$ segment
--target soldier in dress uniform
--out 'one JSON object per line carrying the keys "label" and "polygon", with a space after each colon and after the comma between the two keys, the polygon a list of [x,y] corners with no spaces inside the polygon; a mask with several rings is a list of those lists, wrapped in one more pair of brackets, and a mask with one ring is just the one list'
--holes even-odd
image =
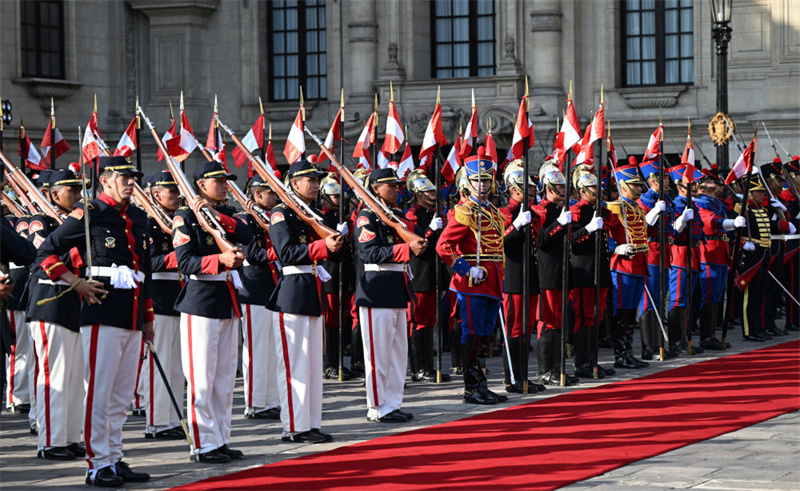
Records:
{"label": "soldier in dress uniform", "polygon": [[457,303],[461,321],[461,352],[465,389],[463,395],[464,402],[475,404],[493,404],[506,401],[507,396],[497,394],[490,390],[479,358],[482,343],[486,343],[493,332],[497,322],[502,300],[502,286],[504,275],[503,234],[505,230],[504,218],[498,209],[489,203],[489,196],[494,186],[494,176],[493,163],[488,157],[475,155],[467,158],[463,165],[466,181],[462,197],[463,203],[456,205],[448,217],[447,224],[439,239],[436,249],[442,260],[454,270],[449,288],[457,293]]}
{"label": "soldier in dress uniform", "polygon": [[[323,319],[325,301],[322,295],[320,276],[328,275],[319,263],[341,249],[343,240],[340,234],[331,235],[323,239],[286,204],[280,203],[272,210],[270,232],[274,249],[282,266],[280,277],[266,307],[276,313],[273,321],[278,363],[278,378],[281,403],[282,441],[299,443],[322,443],[334,439],[331,435],[321,432],[322,393]],[[317,213],[313,205],[319,194],[319,178],[325,174],[306,160],[298,160],[290,166],[286,176],[287,183],[296,196]]]}
{"label": "soldier in dress uniform", "polygon": [[716,350],[726,349],[715,336],[715,330],[720,320],[721,304],[727,280],[727,276],[730,265],[730,251],[727,234],[737,227],[743,227],[747,224],[744,217],[738,216],[733,219],[727,218],[727,206],[719,197],[722,190],[721,181],[709,172],[699,183],[699,195],[695,203],[701,219],[706,240],[699,244],[701,265],[700,282],[701,295],[700,318],[700,345],[703,349]]}
{"label": "soldier in dress uniform", "polygon": [[636,358],[633,354],[632,343],[636,320],[636,310],[641,304],[645,295],[645,284],[648,273],[647,254],[650,249],[648,245],[648,236],[656,236],[656,226],[659,216],[667,209],[666,202],[656,201],[650,211],[646,212],[636,201],[641,195],[643,184],[639,177],[637,166],[633,164],[617,167],[615,174],[620,187],[620,200],[607,203],[607,207],[611,213],[609,217],[609,230],[612,240],[608,248],[613,247],[613,253],[611,257],[612,289],[614,312],[614,346],[615,368],[637,369],[650,365]]}
{"label": "soldier in dress uniform", "polygon": [[[784,279],[788,290],[795,299],[800,299],[800,239],[796,238],[786,241],[786,252],[784,258]],[[791,190],[791,184],[787,182],[787,188],[782,191],[781,195],[787,208],[787,211],[796,230],[800,228],[800,202]],[[786,298],[786,318],[785,329],[789,331],[800,331],[800,307],[793,300]],[[784,164],[796,191],[800,188],[800,157],[795,155],[791,161]]]}
{"label": "soldier in dress uniform", "polygon": [[[538,357],[539,375],[541,382],[547,385],[561,385],[561,368],[562,291],[563,286],[563,258],[564,236],[567,230],[566,226],[571,220],[571,211],[564,207],[565,193],[565,184],[564,175],[558,170],[555,159],[544,162],[539,171],[540,181],[544,188],[545,198],[533,208],[536,215],[536,220],[540,225],[537,241],[537,250],[538,254],[537,267],[541,292],[537,308],[538,332]],[[578,383],[577,377],[566,375],[566,386]]]}
{"label": "soldier in dress uniform", "polygon": [[[136,368],[142,337],[151,341],[153,313],[150,291],[150,253],[146,213],[129,204],[135,179],[142,176],[126,157],[99,157],[99,180],[103,188],[102,194],[85,205],[78,204],[63,224],[50,233],[38,250],[37,263],[52,282],[64,281],[82,297],[80,319],[85,371],[84,435],[88,467],[85,483],[105,487],[119,486],[126,482],[141,482],[149,480],[149,474],[133,471],[122,459],[122,428],[127,416],[127,407],[135,385]],[[74,246],[86,256],[91,255],[90,282],[76,275],[61,260]],[[85,221],[90,220],[90,250],[86,251]]]}
{"label": "soldier in dress uniform", "polygon": [[[595,332],[595,272],[598,267],[595,262],[596,233],[604,233],[604,223],[608,218],[609,211],[601,205],[599,214],[594,210],[598,199],[602,204],[602,198],[598,193],[597,179],[594,173],[578,169],[573,176],[575,187],[580,192],[580,200],[570,208],[573,220],[571,241],[572,249],[570,256],[571,289],[571,298],[575,314],[574,339],[573,343],[575,358],[575,376],[581,378],[593,378],[596,372],[598,379],[614,373],[612,369],[604,369],[598,365],[599,332]],[[604,314],[608,290],[611,286],[610,259],[607,234],[603,234],[599,268],[600,306],[598,310],[601,322]]]}
{"label": "soldier in dress uniform", "polygon": [[253,240],[253,234],[247,225],[234,217],[234,209],[226,203],[227,179],[236,180],[236,175],[227,173],[218,161],[197,163],[193,175],[198,198],[191,208],[182,206],[174,216],[172,241],[180,270],[185,282],[174,307],[181,313],[180,322],[183,373],[187,381],[187,414],[189,422],[191,444],[191,460],[207,463],[225,463],[242,457],[242,452],[229,448],[231,417],[238,344],[238,324],[241,314],[237,291],[242,285],[237,268],[242,267],[245,257],[238,246],[222,253],[213,236],[198,223],[196,215],[203,207],[220,223],[232,243],[248,244]]}
{"label": "soldier in dress uniform", "polygon": [[[245,260],[241,273],[243,287],[239,292],[239,297],[242,303],[242,325],[243,341],[242,372],[244,381],[245,417],[252,419],[280,419],[280,399],[278,389],[278,364],[274,353],[276,352],[273,319],[274,313],[265,306],[275,287],[276,274],[274,260],[270,255],[272,245],[269,232],[263,229],[249,213],[243,212],[236,215],[239,219],[247,223],[255,239],[244,247]],[[260,175],[254,175],[247,187],[247,193],[252,202],[268,214],[278,204],[278,196]]]}
{"label": "soldier in dress uniform", "polygon": [[[525,380],[522,380],[523,368],[527,366],[521,356],[528,357],[531,334],[536,325],[536,309],[539,292],[539,280],[536,268],[536,241],[539,226],[537,221],[532,223],[531,204],[536,193],[536,186],[528,175],[527,182],[529,193],[529,203],[527,207],[523,206],[525,180],[523,162],[518,159],[508,163],[504,172],[504,180],[509,199],[508,204],[500,209],[504,217],[504,236],[505,276],[503,286],[503,312],[511,362],[509,367],[507,357],[503,355],[506,391],[510,393],[522,393]],[[530,223],[530,272],[528,276],[529,283],[528,322],[528,338],[523,338],[523,291],[524,273],[523,268],[525,249],[524,227]],[[528,387],[531,393],[545,390],[544,385],[529,382]],[[511,373],[512,369],[517,383],[511,386]]]}
{"label": "soldier in dress uniform", "polygon": [[[353,295],[349,304],[350,312],[350,317],[352,322],[351,339],[351,359],[350,374],[352,378],[365,376],[365,363],[363,358],[364,350],[363,352],[361,329],[359,319],[358,308],[355,304]],[[352,210],[348,223],[353,226],[349,231],[348,238],[352,245],[354,240],[352,228],[353,228],[357,217],[364,205],[362,201],[352,192],[351,205]],[[353,265],[353,290],[360,277],[363,273],[363,263],[355,252],[353,244],[353,251],[352,255]],[[354,178],[363,185],[368,172],[365,168],[359,167],[353,173]]]}
{"label": "soldier in dress uniform", "polygon": [[[154,333],[153,346],[177,401],[182,401],[184,394],[184,378],[181,358],[180,313],[175,308],[175,303],[182,288],[176,253],[172,245],[172,236],[161,229],[154,217],[148,217],[148,229],[151,247],[150,255],[152,272],[151,292],[153,296],[154,318],[153,325]],[[146,407],[146,417],[145,438],[152,439],[178,440],[184,438],[181,422],[182,415],[177,412],[169,397],[166,385],[160,375],[153,356],[149,353],[144,363],[140,379],[143,383]],[[181,205],[181,199],[176,182],[168,169],[145,177],[142,188],[150,195],[153,202],[167,217],[174,219],[174,215]]]}
{"label": "soldier in dress uniform", "polygon": [[[322,261],[322,265],[332,278],[323,284],[323,290],[326,296],[327,305],[325,312],[325,345],[324,368],[325,378],[339,380],[339,338],[340,334],[339,317],[339,286],[341,281],[343,287],[342,290],[344,298],[342,304],[346,311],[344,316],[345,324],[341,330],[344,346],[351,338],[350,333],[351,317],[349,311],[353,301],[354,279],[354,267],[353,263],[354,249],[349,233],[351,227],[351,223],[347,216],[348,207],[344,206],[345,214],[345,220],[341,220],[339,216],[339,203],[341,188],[331,172],[320,181],[320,194],[322,206],[323,223],[330,228],[339,230],[343,238],[342,250],[336,255]],[[350,370],[343,366],[343,380],[350,380]],[[342,261],[343,275],[340,279],[339,270]]]}
{"label": "soldier in dress uniform", "polygon": [[[422,171],[410,171],[406,178],[406,188],[413,197],[413,203],[406,212],[405,217],[413,225],[423,231],[429,246],[421,256],[412,255],[408,263],[413,277],[411,281],[417,299],[416,303],[409,302],[407,312],[409,336],[411,375],[412,381],[422,381],[431,382],[436,381],[436,373],[434,369],[434,334],[437,304],[436,293],[436,272],[437,258],[435,250],[436,243],[443,227],[443,216],[435,216],[436,188]],[[448,381],[451,377],[443,372],[441,381]]]}
{"label": "soldier in dress uniform", "polygon": [[[41,268],[35,266],[31,271],[27,308],[27,318],[33,338],[38,366],[37,398],[38,457],[50,460],[74,460],[76,456],[85,457],[85,449],[80,446],[84,396],[83,363],[80,329],[80,297],[76,291],[68,291],[69,283],[51,281]],[[64,216],[69,215],[80,198],[81,180],[70,170],[54,170],[49,173],[50,185],[46,191],[57,212]],[[28,240],[37,248],[43,244],[47,236],[58,227],[58,222],[44,213],[38,213],[30,218],[28,225]],[[77,249],[72,249],[61,255],[61,260],[67,268],[77,276],[82,276],[83,261]],[[38,301],[46,302],[39,306]]]}

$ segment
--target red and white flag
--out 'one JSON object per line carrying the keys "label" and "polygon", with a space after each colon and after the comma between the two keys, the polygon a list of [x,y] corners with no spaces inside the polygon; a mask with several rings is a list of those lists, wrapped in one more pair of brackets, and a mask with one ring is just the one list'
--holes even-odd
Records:
{"label": "red and white flag", "polygon": [[185,160],[197,146],[195,142],[195,138],[190,124],[185,112],[181,109],[181,128],[179,136],[171,140],[167,144],[168,152],[179,162]]}
{"label": "red and white flag", "polygon": [[561,130],[556,136],[554,143],[553,155],[555,159],[557,159],[559,165],[563,170],[563,165],[566,159],[567,150],[564,145],[564,134]]}
{"label": "red and white flag", "polygon": [[525,110],[525,104],[528,96],[524,96],[520,104],[514,130],[512,139],[511,152],[513,156],[512,160],[521,158],[528,149],[530,143],[528,138],[531,134],[531,125],[526,111]]}
{"label": "red and white flag", "polygon": [[757,138],[754,138],[737,160],[731,169],[731,170],[725,181],[726,186],[733,181],[751,173],[753,168],[753,159],[756,152],[757,142]]}
{"label": "red and white flag", "polygon": [[42,142],[40,146],[42,150],[44,160],[49,166],[52,162],[52,158],[57,158],[70,149],[70,146],[57,127],[53,132],[55,138],[51,138],[51,124],[48,124]]}
{"label": "red and white flag", "polygon": [[[170,126],[163,136],[162,139],[164,146],[169,153],[169,144],[170,140],[176,138],[178,134],[177,132],[174,118],[170,117],[171,122]],[[157,154],[158,161],[163,161],[166,157],[163,153],[159,147]]]}
{"label": "red and white flag", "polygon": [[394,102],[390,100],[389,103],[389,111],[387,119],[385,137],[384,143],[381,150],[387,154],[395,154],[400,148],[405,140],[402,125]]}
{"label": "red and white flag", "polygon": [[300,159],[306,149],[303,129],[302,108],[300,108],[293,124],[290,130],[283,153],[289,164],[290,165]]}
{"label": "red and white flag", "polygon": [[[369,156],[369,147],[374,141],[374,119],[375,113],[372,113],[364,127],[355,146],[354,152],[352,156],[354,158],[362,159],[360,163],[364,167],[369,169],[373,166]],[[367,164],[363,164],[365,160]]]}
{"label": "red and white flag", "polygon": [[130,157],[137,148],[136,129],[136,118],[135,116],[121,137],[113,154],[115,156],[119,156]]}
{"label": "red and white flag", "polygon": [[40,171],[46,168],[46,166],[39,152],[29,138],[25,131],[24,126],[20,126],[19,133],[19,143],[18,152],[19,156],[24,158],[25,163],[25,167],[35,170]]}
{"label": "red and white flag", "polygon": [[442,129],[441,112],[441,106],[437,103],[426,130],[422,144],[419,157],[421,165],[423,160],[433,154],[437,144],[441,146],[448,143]]}
{"label": "red and white flag", "polygon": [[[341,132],[342,107],[340,106],[339,110],[336,115],[334,120],[323,144],[329,151],[335,155],[335,152],[333,146],[335,141],[340,140]],[[327,155],[321,151],[316,162],[321,163],[328,159]]]}
{"label": "red and white flag", "polygon": [[[264,116],[261,114],[252,127],[241,141],[247,150],[252,153],[256,150],[262,148],[264,144]],[[239,167],[248,160],[247,156],[238,146],[232,150],[232,155],[236,166]]]}
{"label": "red and white flag", "polygon": [[101,151],[95,138],[94,133],[90,126],[87,126],[82,142],[82,151],[84,162],[90,162],[101,155]]}
{"label": "red and white flag", "polygon": [[595,114],[592,121],[591,126],[591,135],[589,140],[589,144],[593,144],[595,141],[604,139],[606,135],[605,123],[604,114],[604,106],[601,104],[599,109]]}
{"label": "red and white flag", "polygon": [[491,133],[490,133],[485,136],[484,141],[484,145],[483,149],[484,155],[488,157],[493,163],[493,167],[496,171],[497,167],[498,159],[496,145]]}
{"label": "red and white flag", "polygon": [[267,163],[269,167],[274,175],[277,170],[276,158],[274,152],[273,145],[271,140],[269,140],[267,145],[265,154]]}
{"label": "red and white flag", "polygon": [[87,124],[87,128],[92,131],[93,134],[96,135],[97,139],[102,139],[102,135],[99,131],[97,120],[97,113],[93,112],[90,117],[90,120]]}
{"label": "red and white flag", "polygon": [[579,152],[580,148],[575,146],[581,141],[581,133],[576,112],[572,101],[568,100],[565,114],[565,118],[559,131],[564,134],[561,148],[566,152],[566,150],[572,148],[575,152]]}
{"label": "red and white flag", "polygon": [[397,170],[397,174],[400,179],[405,179],[407,173],[414,169],[414,164],[413,157],[412,155],[410,145],[406,141],[406,145],[399,164]]}
{"label": "red and white flag", "polygon": [[695,160],[695,155],[693,147],[693,143],[691,139],[687,137],[687,140],[684,152],[681,158],[681,163],[686,164],[694,164]]}
{"label": "red and white flag", "polygon": [[228,170],[226,154],[225,149],[225,145],[222,139],[222,134],[217,128],[215,122],[216,122],[215,117],[218,113],[214,113],[212,116],[208,133],[205,145],[205,149],[211,154],[214,159],[222,163],[227,173]]}
{"label": "red and white flag", "polygon": [[386,153],[383,149],[380,149],[377,154],[377,161],[376,163],[378,168],[382,169],[390,166],[391,162],[390,160],[390,155]]}
{"label": "red and white flag", "polygon": [[618,162],[616,151],[612,141],[609,136],[607,139],[607,149],[612,165],[612,169],[616,169]]}
{"label": "red and white flag", "polygon": [[642,161],[654,160],[658,159],[659,153],[660,155],[659,149],[661,137],[662,137],[663,128],[660,124],[659,126],[653,133],[650,137],[645,154],[644,155]]}
{"label": "red and white flag", "polygon": [[447,183],[451,183],[455,180],[455,175],[462,162],[459,154],[460,147],[462,143],[462,138],[460,134],[459,137],[453,145],[443,166],[441,172]]}
{"label": "red and white flag", "polygon": [[477,108],[473,107],[472,113],[462,140],[458,155],[459,159],[463,161],[467,157],[469,156],[474,147],[474,143],[478,133],[477,124]]}
{"label": "red and white flag", "polygon": [[588,161],[592,160],[594,157],[594,149],[591,143],[591,139],[593,135],[592,129],[592,125],[588,125],[586,129],[584,136],[581,143],[581,149],[575,160],[572,165],[575,166]]}

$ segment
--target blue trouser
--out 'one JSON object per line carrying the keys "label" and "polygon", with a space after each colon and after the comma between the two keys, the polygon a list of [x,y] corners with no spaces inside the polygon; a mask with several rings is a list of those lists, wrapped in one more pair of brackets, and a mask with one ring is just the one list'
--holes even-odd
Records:
{"label": "blue trouser", "polygon": [[[647,290],[649,291],[650,295],[649,297],[646,291],[639,306],[639,315],[646,311],[651,311],[659,308],[659,299],[661,295],[661,285],[663,282],[659,280],[659,266],[657,265],[648,264],[648,269],[649,275],[646,281]],[[665,274],[669,276],[670,266],[667,264],[665,268]]]}
{"label": "blue trouser", "polygon": [[700,271],[692,271],[692,286],[688,289],[688,280],[686,268],[673,266],[670,270],[669,280],[670,296],[669,310],[676,308],[687,307],[687,295],[691,295],[699,284],[700,276]]}
{"label": "blue trouser", "polygon": [[611,270],[613,286],[612,292],[614,313],[615,315],[620,309],[631,310],[637,309],[641,303],[644,292],[646,278],[642,276],[631,275]]}
{"label": "blue trouser", "polygon": [[487,336],[492,334],[497,322],[502,300],[483,296],[458,293],[457,298],[460,310],[460,314],[462,326],[462,335],[461,339],[462,343],[466,343],[470,335]]}
{"label": "blue trouser", "polygon": [[701,308],[707,305],[712,305],[721,302],[725,290],[728,272],[728,267],[724,265],[701,263],[700,285],[702,296]]}

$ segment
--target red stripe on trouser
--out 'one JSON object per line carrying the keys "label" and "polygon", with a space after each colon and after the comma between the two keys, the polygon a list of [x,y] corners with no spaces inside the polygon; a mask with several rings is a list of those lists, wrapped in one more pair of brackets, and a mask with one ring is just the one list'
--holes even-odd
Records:
{"label": "red stripe on trouser", "polygon": [[191,391],[189,400],[192,425],[192,430],[194,434],[193,440],[195,448],[199,450],[202,446],[195,407],[195,389],[193,355],[192,336],[192,330],[191,315],[187,315],[187,338],[189,361],[189,368]]}
{"label": "red stripe on trouser", "polygon": [[143,365],[144,351],[145,345],[143,339],[140,348],[138,366],[136,380],[134,388],[134,397],[135,405],[137,409],[142,407],[139,391],[139,384]]}
{"label": "red stripe on trouser", "polygon": [[49,355],[49,347],[44,322],[40,320],[39,325],[42,339],[43,361],[44,378],[45,412],[46,441],[45,445],[48,447],[51,446],[50,406],[50,378]]}
{"label": "red stripe on trouser", "polygon": [[253,361],[252,352],[253,348],[252,323],[252,319],[251,304],[245,304],[247,319],[247,324],[246,328],[248,341],[247,345],[248,367],[248,390],[246,402],[246,406],[251,406],[253,399],[253,387],[254,383],[253,374]]}
{"label": "red stripe on trouser", "polygon": [[[8,403],[9,405],[13,404],[13,393],[15,386],[14,382],[16,370],[15,369],[15,362],[16,342],[11,345],[9,357],[8,398]],[[8,310],[7,314],[9,318],[12,331],[16,340],[16,318],[13,310]]]}
{"label": "red stripe on trouser", "polygon": [[706,291],[705,304],[710,304],[711,296],[711,277],[710,268],[708,264],[705,265],[706,275],[706,282],[707,286]]}
{"label": "red stripe on trouser", "polygon": [[682,275],[680,270],[677,271],[676,288],[676,294],[674,303],[671,308],[675,308],[679,306],[681,295],[681,285]]}
{"label": "red stripe on trouser", "polygon": [[291,377],[291,372],[288,348],[286,333],[285,328],[284,313],[279,313],[279,325],[286,377],[287,389],[287,402],[289,417],[289,431],[294,433],[295,429],[293,406],[292,388]]}
{"label": "red stripe on trouser", "polygon": [[370,376],[372,381],[373,395],[373,403],[376,408],[381,405],[378,395],[377,386],[377,377],[375,359],[375,355],[373,335],[372,309],[367,307],[369,340],[370,352],[370,359],[371,367]]}
{"label": "red stripe on trouser", "polygon": [[147,415],[149,419],[149,425],[154,427],[154,370],[155,370],[152,352],[148,358],[149,368],[149,410]]}
{"label": "red stripe on trouser", "polygon": [[[471,295],[465,295],[461,298],[463,298],[465,302],[467,314],[467,321],[466,319],[469,334],[474,335],[476,331],[475,331],[471,314],[471,301],[470,303]],[[464,323],[464,319],[462,319],[462,332],[463,334]]]}
{"label": "red stripe on trouser", "polygon": [[88,388],[86,398],[84,421],[84,435],[86,455],[86,460],[90,469],[93,469],[93,464],[91,460],[95,455],[92,449],[91,444],[92,433],[91,430],[92,414],[95,378],[95,372],[97,357],[97,353],[99,329],[99,324],[95,324],[91,326],[89,362],[89,373]]}
{"label": "red stripe on trouser", "polygon": [[228,288],[232,301],[233,308],[236,315],[239,319],[242,317],[239,305],[234,286],[232,281],[225,281]]}

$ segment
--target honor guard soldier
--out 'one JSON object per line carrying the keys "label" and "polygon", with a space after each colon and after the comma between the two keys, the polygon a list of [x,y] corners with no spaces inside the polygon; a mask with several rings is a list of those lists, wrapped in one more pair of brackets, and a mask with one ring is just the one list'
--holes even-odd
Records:
{"label": "honor guard soldier", "polygon": [[[602,204],[602,198],[598,192],[597,178],[594,173],[579,168],[573,175],[574,186],[579,192],[580,200],[570,208],[573,221],[572,225],[570,262],[571,284],[571,299],[575,314],[575,322],[573,340],[575,359],[575,376],[582,378],[594,378],[596,372],[598,379],[614,373],[613,369],[604,369],[598,365],[599,332],[595,331],[595,272],[599,269],[599,321],[603,321],[608,290],[611,286],[610,259],[607,234],[603,234],[602,249],[599,254],[600,261],[599,265],[595,263],[595,234],[604,232],[604,224],[608,217],[609,212]],[[600,200],[599,215],[594,209]]]}
{"label": "honor guard soldier", "polygon": [[[281,405],[282,441],[299,443],[322,443],[334,439],[331,435],[321,432],[322,395],[323,319],[325,301],[322,297],[320,273],[327,279],[327,275],[318,263],[340,250],[343,241],[339,233],[321,239],[313,230],[289,205],[281,203],[272,210],[270,232],[274,249],[282,266],[281,275],[267,305],[268,309],[276,312],[273,322],[278,364],[278,376]],[[306,160],[298,160],[289,167],[286,177],[289,189],[316,214],[313,204],[319,194],[319,178],[325,174]]]}
{"label": "honor guard soldier", "polygon": [[[413,196],[413,203],[404,216],[414,226],[423,231],[428,246],[421,256],[412,255],[408,262],[412,275],[411,281],[416,297],[416,303],[408,303],[407,316],[409,323],[409,333],[411,376],[412,381],[421,381],[432,382],[436,381],[436,373],[434,369],[434,329],[438,328],[436,324],[436,311],[438,303],[436,297],[436,269],[438,259],[435,250],[436,243],[443,227],[443,216],[436,216],[436,188],[421,170],[413,170],[406,177],[406,188]],[[442,373],[442,381],[450,381],[449,374]]]}
{"label": "honor guard soldier", "polygon": [[[689,192],[694,196],[696,189],[695,181],[703,177],[699,170],[693,168],[694,175],[688,183],[684,182],[687,165],[682,164],[669,169],[669,173],[676,185],[679,194],[673,199],[674,207],[672,217],[673,238],[670,249],[671,267],[669,277],[670,290],[668,324],[671,351],[685,351],[687,347],[687,328],[691,329],[694,324],[694,319],[687,319],[687,298],[693,297],[700,281],[700,244],[704,241],[703,224],[695,205],[688,206]],[[692,267],[692,283],[688,283],[688,264]],[[695,345],[691,353],[703,353],[703,348]],[[690,250],[689,233],[693,244]],[[687,258],[691,253],[691,259]]]}
{"label": "honor guard soldier", "polygon": [[[149,480],[149,474],[133,471],[122,459],[122,428],[127,416],[127,407],[135,385],[136,369],[142,337],[152,340],[153,309],[149,290],[150,276],[149,240],[145,213],[129,203],[135,179],[142,176],[126,157],[99,157],[99,180],[103,188],[102,194],[85,205],[79,203],[63,224],[50,233],[38,251],[37,262],[51,281],[68,283],[82,298],[80,317],[86,396],[84,407],[84,435],[88,467],[86,484],[104,487],[120,486],[125,482],[141,482]],[[91,257],[90,281],[86,281],[69,270],[60,258],[74,247],[80,249],[88,266]],[[89,228],[88,251],[85,219]]]}
{"label": "honor guard soldier", "polygon": [[618,167],[615,173],[620,189],[620,200],[607,203],[607,207],[611,213],[609,217],[609,229],[613,242],[609,245],[614,247],[611,259],[611,268],[613,288],[612,292],[614,311],[614,368],[639,369],[650,365],[636,358],[633,354],[632,341],[635,328],[636,309],[640,306],[645,294],[645,284],[648,274],[647,254],[650,249],[648,245],[648,234],[655,234],[655,225],[659,217],[667,208],[666,203],[662,201],[656,201],[650,211],[646,213],[636,200],[641,196],[643,183],[639,178],[638,169],[635,163]]}
{"label": "honor guard soldier", "polygon": [[[69,284],[63,281],[53,282],[40,267],[32,267],[29,288],[27,318],[34,342],[38,373],[42,374],[36,384],[38,443],[38,457],[50,460],[74,460],[76,456],[85,457],[85,449],[80,446],[84,396],[84,362],[80,330],[80,311],[81,301],[77,292],[69,289]],[[50,186],[45,190],[59,215],[67,216],[80,198],[81,180],[70,170],[54,170],[48,174]],[[58,227],[58,222],[44,213],[38,213],[30,218],[28,226],[28,240],[37,248],[43,244],[47,236]],[[82,276],[83,260],[76,247],[60,255],[60,259],[66,268],[77,276]]]}
{"label": "honor guard soldier", "polygon": [[192,460],[208,463],[223,463],[242,457],[242,452],[229,448],[231,417],[238,348],[238,320],[242,317],[236,288],[241,288],[241,280],[236,269],[242,266],[245,257],[238,247],[222,252],[211,234],[199,224],[196,214],[204,208],[220,223],[231,242],[247,245],[254,237],[247,225],[233,217],[234,209],[226,203],[227,179],[236,180],[236,175],[227,173],[218,161],[197,163],[193,175],[198,198],[191,208],[182,206],[174,217],[172,240],[178,262],[178,269],[183,274],[185,282],[174,307],[181,313],[180,322],[183,373],[187,381],[187,413],[189,421]]}
{"label": "honor guard soldier", "polygon": [[[152,273],[151,291],[153,300],[154,316],[153,326],[154,332],[153,346],[177,401],[182,401],[184,394],[184,378],[181,359],[180,314],[175,308],[175,303],[182,287],[178,270],[177,256],[172,245],[172,236],[162,230],[155,218],[148,216],[148,230],[151,244],[150,253]],[[140,378],[144,381],[146,408],[145,438],[175,440],[184,438],[181,422],[182,415],[177,412],[170,400],[167,388],[159,373],[152,354],[148,354]],[[181,205],[181,199],[176,182],[168,169],[145,177],[142,188],[150,195],[154,205],[167,217],[174,220],[174,215]]]}
{"label": "honor guard soldier", "polygon": [[502,300],[502,287],[504,275],[503,235],[505,230],[503,214],[489,202],[489,196],[494,187],[494,176],[493,163],[488,157],[472,156],[466,159],[463,166],[466,180],[462,204],[458,204],[448,216],[447,224],[439,239],[436,249],[442,260],[454,270],[449,289],[456,292],[462,332],[461,341],[461,356],[465,387],[463,395],[464,402],[475,404],[494,404],[507,401],[507,396],[497,394],[490,390],[479,358],[482,343],[487,343],[496,326]]}
{"label": "honor guard soldier", "polygon": [[[390,422],[406,422],[414,418],[412,414],[401,410],[407,365],[408,347],[406,307],[409,302],[416,302],[407,270],[411,254],[419,256],[425,252],[428,243],[422,238],[408,243],[402,243],[394,230],[384,223],[374,211],[365,206],[358,214],[354,231],[356,251],[364,266],[364,271],[356,286],[355,303],[358,308],[364,351],[366,382],[367,419],[371,421]],[[366,178],[365,187],[402,221],[402,211],[392,208],[397,204],[398,188],[401,181],[391,167],[373,170]],[[413,225],[405,221],[407,228],[414,231]]]}
{"label": "honor guard soldier", "polygon": [[[269,233],[260,226],[252,215],[245,211],[236,216],[247,223],[255,239],[243,248],[245,259],[241,274],[243,287],[239,292],[239,297],[242,303],[242,323],[243,341],[242,370],[244,382],[245,416],[252,419],[279,419],[280,415],[277,365],[273,318],[274,312],[267,309],[266,304],[275,287],[275,266],[269,256],[272,246]],[[260,175],[254,175],[247,187],[247,196],[264,212],[269,213],[278,202],[278,197]]]}
{"label": "honor guard soldier", "polygon": [[[351,361],[350,372],[351,378],[361,377],[365,377],[365,367],[363,357],[364,353],[362,343],[361,327],[359,321],[358,308],[352,300],[350,303],[350,317],[352,321],[351,340]],[[354,225],[357,217],[364,205],[362,201],[352,192],[351,206],[352,210],[350,217],[349,223]],[[353,290],[358,280],[363,273],[363,264],[355,253],[353,244]],[[357,167],[353,173],[354,178],[363,186],[368,172],[364,167]],[[352,230],[350,230],[349,238],[352,244],[354,239]]]}
{"label": "honor guard soldier", "polygon": [[[506,391],[510,393],[522,393],[525,381],[521,380],[523,369],[528,366],[520,356],[528,357],[531,333],[536,324],[536,309],[539,293],[539,280],[536,268],[537,263],[536,242],[538,231],[538,222],[531,223],[531,204],[537,188],[529,176],[527,180],[529,199],[528,206],[523,206],[525,178],[522,160],[518,159],[508,163],[504,172],[504,180],[509,200],[508,205],[499,209],[504,218],[504,236],[505,272],[503,287],[503,312],[511,366],[508,365],[507,357],[503,356]],[[523,317],[524,301],[523,296],[525,240],[524,231],[529,222],[531,235],[529,264],[531,269],[529,274],[528,337],[523,339]],[[545,391],[544,385],[529,382],[529,392]],[[511,370],[517,383],[511,385]]]}
{"label": "honor guard soldier", "polygon": [[[342,248],[338,254],[322,261],[322,265],[332,278],[328,281],[323,283],[323,291],[326,295],[325,326],[325,353],[323,362],[325,378],[339,380],[339,338],[340,334],[339,317],[339,286],[341,281],[342,287],[345,326],[341,326],[342,344],[351,339],[350,327],[352,318],[349,311],[353,301],[354,279],[354,268],[353,261],[354,251],[352,242],[349,235],[350,226],[348,224],[347,211],[349,207],[345,206],[345,220],[340,219],[339,210],[341,191],[340,185],[335,179],[333,173],[329,173],[320,181],[320,195],[322,206],[323,223],[330,228],[339,230],[343,238]],[[343,366],[343,380],[350,380],[350,370]],[[341,262],[343,277],[339,275]]]}
{"label": "honor guard soldier", "polygon": [[720,320],[721,305],[730,266],[730,251],[727,233],[738,227],[744,227],[746,223],[745,217],[739,216],[733,219],[727,218],[727,206],[719,197],[722,191],[721,181],[709,172],[699,183],[699,195],[695,203],[701,219],[706,240],[699,244],[701,265],[700,280],[701,297],[700,318],[700,345],[703,349],[714,350],[726,349],[715,336],[715,330]]}
{"label": "honor guard soldier", "polygon": [[[571,221],[571,211],[563,206],[565,198],[565,177],[558,169],[554,160],[547,160],[539,170],[540,181],[544,188],[545,198],[533,208],[540,226],[537,242],[537,268],[539,279],[540,295],[537,309],[538,331],[538,356],[539,376],[542,383],[548,385],[561,385],[560,372],[562,351],[561,346],[563,270],[564,235],[567,231],[566,224]],[[566,385],[573,385],[578,382],[578,378],[566,375]]]}
{"label": "honor guard soldier", "polygon": [[[800,199],[791,191],[800,189],[800,157],[795,155],[791,161],[784,164],[792,183],[787,183],[788,188],[782,191],[781,196],[785,196],[784,201],[788,214],[796,230],[800,228]],[[800,238],[794,238],[786,240],[786,253],[784,257],[785,264],[784,271],[784,278],[791,296],[796,299],[800,298]],[[800,331],[800,305],[787,298],[786,307],[786,316],[785,329],[789,331]]]}
{"label": "honor guard soldier", "polygon": [[[670,260],[668,255],[665,259],[665,278],[660,278],[660,268],[661,247],[658,234],[649,234],[648,238],[646,290],[649,294],[645,294],[639,307],[642,360],[652,360],[660,358],[660,349],[664,344],[664,340],[659,323],[659,300],[665,294],[662,290],[662,286],[669,277]],[[648,188],[639,198],[638,203],[645,213],[650,213],[659,201],[660,194],[659,163],[651,160],[646,160],[639,164],[639,169],[647,184]],[[664,204],[665,208],[663,216],[672,217],[674,204],[669,195],[670,179],[666,174],[664,180]],[[673,234],[672,221],[667,219],[664,225],[665,231],[666,247]],[[667,359],[677,357],[679,352],[673,351],[666,347],[664,354]],[[628,161],[632,165],[636,165],[636,157],[630,156]],[[666,323],[666,318],[661,320]]]}

